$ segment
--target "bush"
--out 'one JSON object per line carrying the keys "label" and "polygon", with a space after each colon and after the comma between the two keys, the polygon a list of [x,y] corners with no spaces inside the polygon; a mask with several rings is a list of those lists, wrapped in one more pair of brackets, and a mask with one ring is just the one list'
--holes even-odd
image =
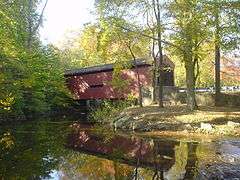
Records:
{"label": "bush", "polygon": [[121,100],[117,101],[105,100],[107,101],[102,101],[98,107],[96,108],[92,108],[90,115],[91,122],[92,121],[100,123],[108,123],[112,121],[117,114],[126,108],[131,106],[135,103],[134,102],[133,100]]}

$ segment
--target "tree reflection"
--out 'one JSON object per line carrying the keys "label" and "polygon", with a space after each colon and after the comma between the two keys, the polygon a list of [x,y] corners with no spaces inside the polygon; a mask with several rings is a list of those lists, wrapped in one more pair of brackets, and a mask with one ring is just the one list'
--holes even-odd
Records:
{"label": "tree reflection", "polygon": [[185,179],[195,179],[195,178],[197,174],[197,164],[198,160],[196,152],[198,145],[198,143],[190,142],[188,144],[187,142],[188,148],[188,155],[186,167],[185,166],[186,172],[184,178]]}
{"label": "tree reflection", "polygon": [[[62,149],[62,138],[58,136],[59,129],[55,127],[50,126],[46,123],[37,123],[39,124],[27,123],[29,124],[20,125],[17,127],[12,127],[9,131],[14,142],[14,146],[11,148],[4,148],[0,142],[0,179],[34,179],[49,178],[52,170],[56,168],[61,158],[58,158],[64,154],[64,152]],[[3,128],[0,133],[1,134],[6,131]]]}
{"label": "tree reflection", "polygon": [[[0,132],[1,139],[0,148],[0,179],[37,179],[50,178],[54,171],[60,179],[93,179],[138,180],[144,179],[148,180],[177,179],[195,179],[197,173],[198,161],[198,156],[197,151],[199,144],[191,142],[181,142],[173,140],[142,138],[135,136],[127,137],[116,134],[112,134],[111,138],[100,133],[94,134],[94,131],[89,132],[85,130],[71,132],[65,143],[65,134],[69,133],[68,131],[64,132],[65,129],[68,129],[66,125],[56,125],[43,122],[37,124],[29,123],[23,126],[19,126],[2,137]],[[68,148],[63,147],[66,145]]]}
{"label": "tree reflection", "polygon": [[[148,139],[144,139],[139,137],[133,136],[130,138],[117,135],[113,136],[110,141],[105,141],[104,135],[97,134],[98,136],[92,132],[85,130],[75,131],[69,137],[69,147],[73,147],[73,149],[84,153],[91,153],[96,156],[105,158],[115,162],[117,161],[131,167],[132,171],[128,177],[135,180],[144,178],[142,177],[147,175],[150,179],[164,179],[164,172],[168,171],[175,163],[175,146],[179,145],[179,142],[171,140],[165,141],[160,139],[156,140]],[[119,176],[115,173],[115,180]],[[150,169],[150,171],[145,171],[146,169]],[[95,162],[95,167],[97,164]],[[83,166],[87,166],[87,164]]]}

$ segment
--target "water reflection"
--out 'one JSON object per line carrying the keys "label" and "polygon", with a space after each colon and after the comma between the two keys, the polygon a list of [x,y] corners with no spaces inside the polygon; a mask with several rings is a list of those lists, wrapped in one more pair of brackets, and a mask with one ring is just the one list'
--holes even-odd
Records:
{"label": "water reflection", "polygon": [[[65,179],[76,180],[83,179],[96,180],[100,179],[131,180],[139,180],[144,179],[148,180],[175,179],[200,179],[199,173],[206,164],[210,164],[216,161],[217,156],[225,157],[229,152],[226,145],[229,142],[217,143],[204,143],[200,142],[176,140],[164,138],[153,139],[151,138],[143,138],[132,135],[123,135],[84,126],[70,128],[69,123],[56,123],[40,122],[38,123],[28,123],[23,125],[2,127],[0,131],[0,179]],[[235,157],[239,157],[234,149]],[[236,146],[237,141],[232,145]]]}
{"label": "water reflection", "polygon": [[60,140],[59,130],[63,128],[61,127],[47,124],[43,122],[37,124],[31,123],[23,125],[10,127],[1,128],[0,139],[4,139],[6,136],[6,132],[10,135],[9,140],[13,141],[11,147],[6,147],[6,142],[0,143],[0,179],[38,179],[49,178],[52,170],[56,168],[60,161],[60,157],[65,153],[59,145],[63,143]]}
{"label": "water reflection", "polygon": [[[109,140],[109,136],[106,134],[100,134],[96,135],[96,132],[91,130],[92,129],[80,128],[79,127],[68,136],[68,147],[69,147],[75,150],[89,154],[93,154],[96,156],[115,161],[123,163],[127,166],[132,166],[131,171],[127,175],[133,179],[165,179],[163,178],[178,179],[180,178],[185,179],[194,179],[196,175],[197,163],[197,158],[196,151],[199,143],[195,142],[186,142],[186,143],[174,140],[167,139],[152,139],[142,138],[135,136],[128,137],[119,135],[112,135]],[[148,169],[147,174],[144,173],[143,169]],[[186,156],[182,155],[182,153],[186,153]]]}

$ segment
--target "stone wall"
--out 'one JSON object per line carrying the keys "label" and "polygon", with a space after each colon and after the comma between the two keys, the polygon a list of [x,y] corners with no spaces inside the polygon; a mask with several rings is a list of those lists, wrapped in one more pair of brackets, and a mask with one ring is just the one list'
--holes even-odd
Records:
{"label": "stone wall", "polygon": [[[186,104],[186,92],[179,92],[177,87],[171,86],[165,86],[163,90],[164,96],[164,102],[168,104],[174,105],[181,104]],[[221,103],[222,104],[225,106],[240,106],[240,92],[236,93],[224,93],[222,94]],[[207,106],[214,106],[215,102],[214,101],[214,93],[211,93],[207,92],[201,93],[197,92],[196,95],[196,100],[198,105]],[[146,107],[146,105],[150,105],[152,102],[152,89],[147,89],[149,90],[144,89],[143,92],[143,103]]]}
{"label": "stone wall", "polygon": [[[177,96],[178,92],[178,88],[174,86],[164,86],[163,88],[164,102],[171,103],[173,101],[177,100],[177,97],[174,96]],[[143,98],[143,104],[146,106],[152,104],[153,88],[144,88],[144,86],[142,90]],[[156,90],[156,96],[158,99],[158,87]]]}

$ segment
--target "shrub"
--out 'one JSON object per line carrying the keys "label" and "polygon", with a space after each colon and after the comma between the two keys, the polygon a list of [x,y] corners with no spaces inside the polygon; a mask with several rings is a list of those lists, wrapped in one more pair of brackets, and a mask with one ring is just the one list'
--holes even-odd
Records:
{"label": "shrub", "polygon": [[108,123],[112,121],[117,114],[126,108],[131,106],[134,104],[134,100],[129,100],[130,99],[126,100],[112,101],[110,100],[102,101],[98,107],[96,108],[92,108],[90,115],[91,122],[92,121],[100,123]]}

